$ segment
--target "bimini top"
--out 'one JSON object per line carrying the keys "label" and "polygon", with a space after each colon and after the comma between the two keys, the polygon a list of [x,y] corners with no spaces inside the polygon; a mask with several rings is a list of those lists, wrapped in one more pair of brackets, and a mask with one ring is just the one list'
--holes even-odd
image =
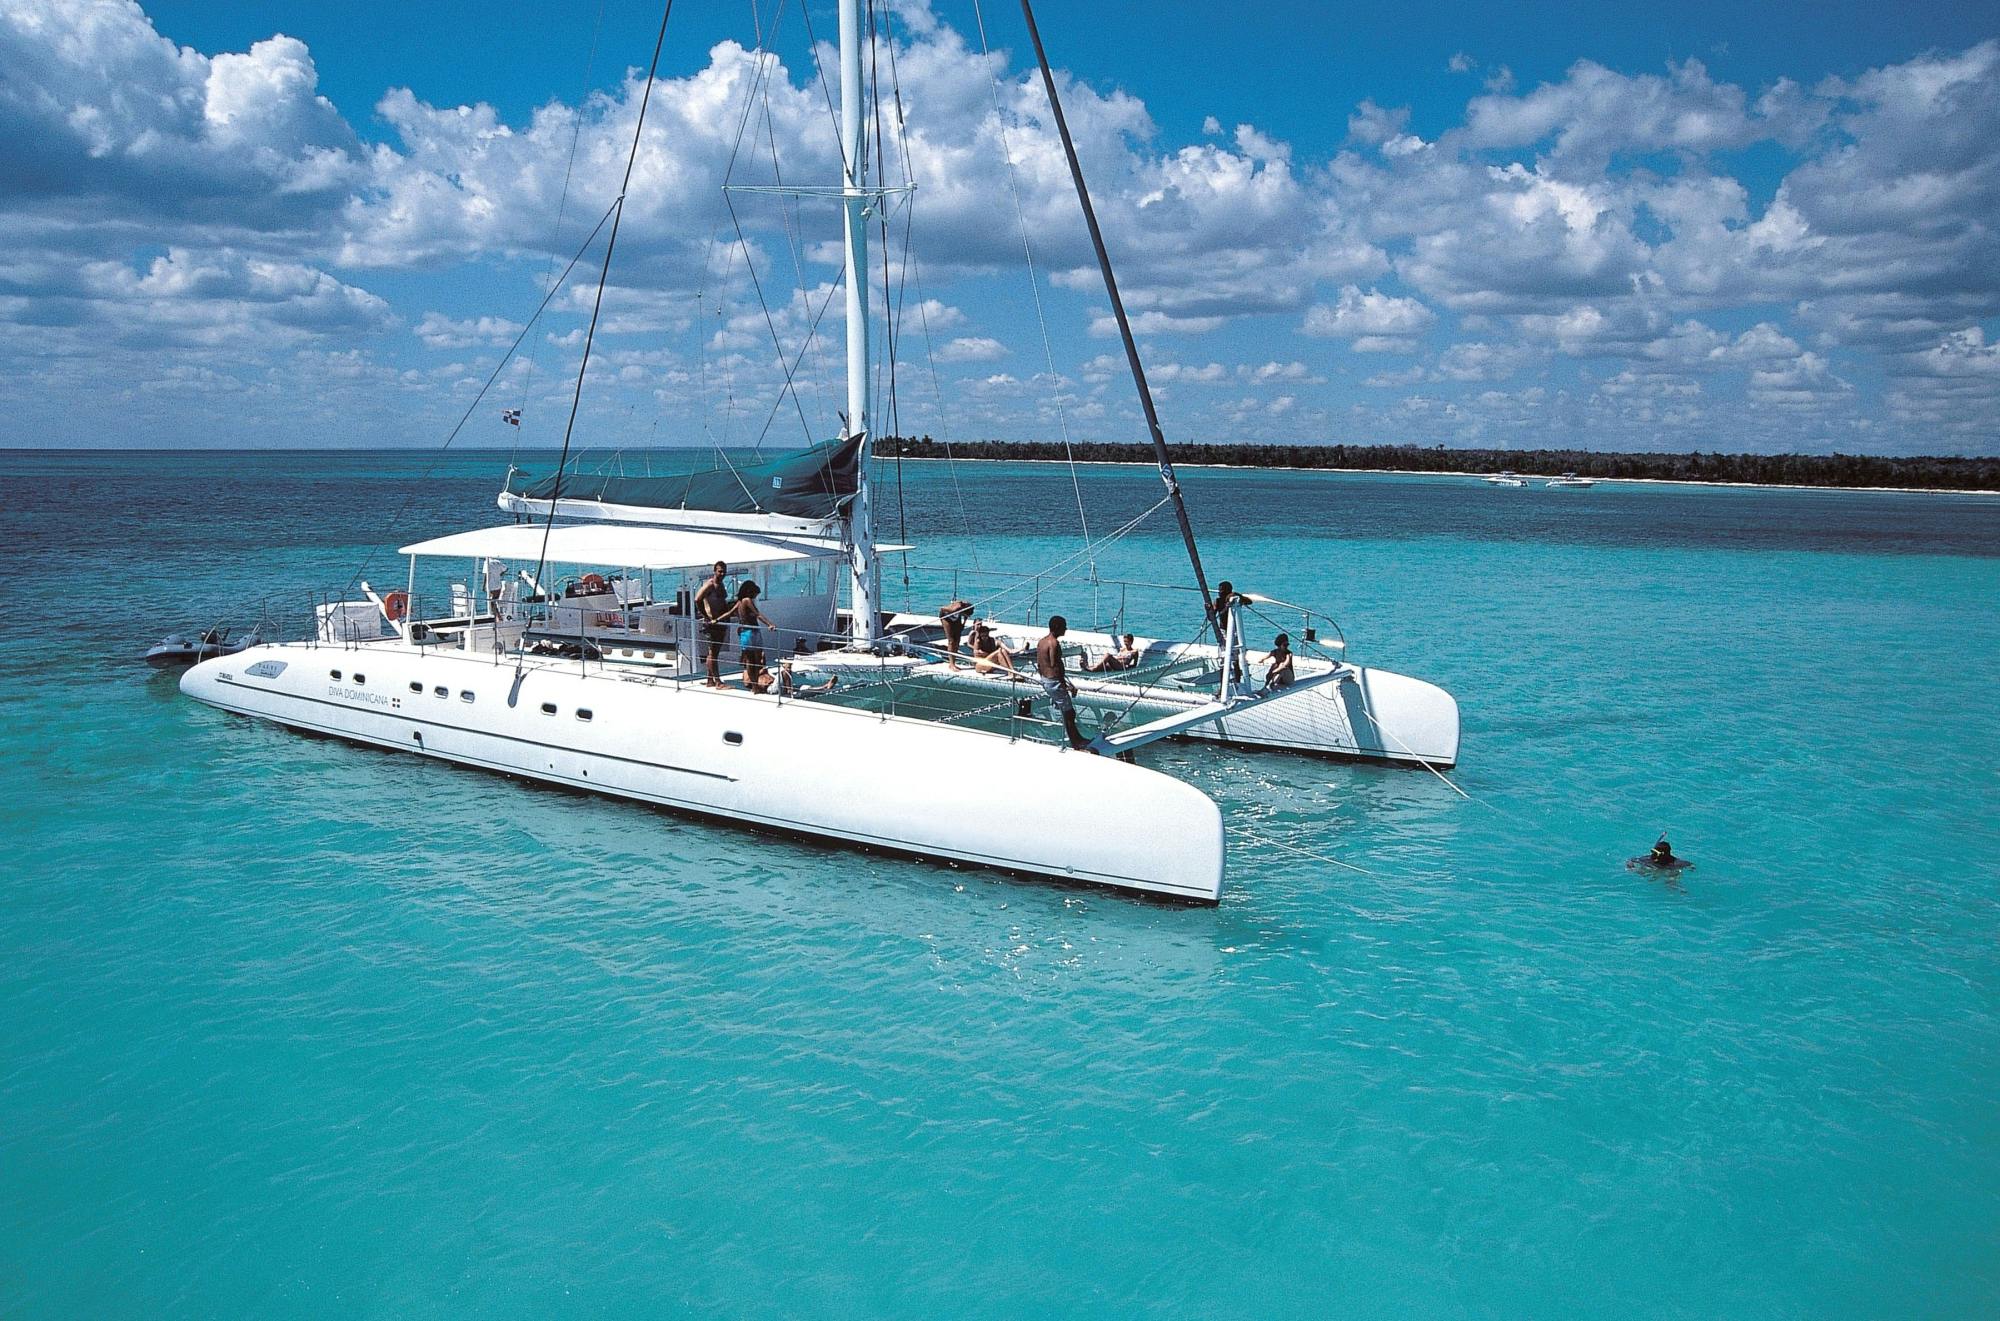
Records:
{"label": "bimini top", "polygon": [[752,532],[780,536],[824,536],[831,532],[858,489],[863,438],[856,436],[758,462],[711,468],[669,476],[634,476],[570,472],[538,478],[512,469],[498,499],[499,507],[513,513],[546,516],[553,505],[556,516]]}
{"label": "bimini top", "polygon": [[[680,569],[705,567],[720,559],[732,565],[838,557],[843,553],[838,541],[760,538],[727,533],[625,524],[569,524],[546,529],[548,562],[639,569]],[[520,564],[542,560],[545,526],[540,522],[511,524],[461,532],[401,547],[404,555],[498,559]]]}

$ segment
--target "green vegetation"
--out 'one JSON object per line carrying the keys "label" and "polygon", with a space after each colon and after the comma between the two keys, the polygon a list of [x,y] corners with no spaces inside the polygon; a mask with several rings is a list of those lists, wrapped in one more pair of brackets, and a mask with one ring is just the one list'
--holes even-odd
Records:
{"label": "green vegetation", "polygon": [[[1524,475],[1551,476],[1571,471],[1589,477],[1850,487],[1893,487],[1946,490],[2000,490],[2000,457],[1881,457],[1846,455],[1683,453],[1608,453],[1563,449],[1535,450],[1457,449],[1383,445],[1272,445],[1175,442],[1172,453],[1177,464],[1285,468],[1487,473],[1505,470]],[[1061,443],[984,441],[951,445],[951,457],[972,460],[1062,460],[1066,455]],[[1151,447],[1136,443],[1080,443],[1071,447],[1078,462],[1152,462]],[[930,437],[885,437],[879,441],[875,452],[882,457],[944,457],[945,448]]]}

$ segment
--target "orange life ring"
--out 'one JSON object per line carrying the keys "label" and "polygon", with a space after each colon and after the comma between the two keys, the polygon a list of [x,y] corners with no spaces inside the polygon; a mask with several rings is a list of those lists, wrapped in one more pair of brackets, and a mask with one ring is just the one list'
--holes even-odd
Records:
{"label": "orange life ring", "polygon": [[607,589],[608,584],[602,576],[596,573],[588,573],[581,580],[581,584],[588,593],[594,594],[601,593]]}
{"label": "orange life ring", "polygon": [[389,592],[383,599],[382,611],[388,622],[397,622],[404,618],[408,607],[408,594],[400,589]]}

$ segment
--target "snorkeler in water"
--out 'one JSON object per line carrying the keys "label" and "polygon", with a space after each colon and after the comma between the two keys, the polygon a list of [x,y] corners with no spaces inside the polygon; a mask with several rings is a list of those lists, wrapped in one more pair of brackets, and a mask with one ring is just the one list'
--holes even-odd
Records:
{"label": "snorkeler in water", "polygon": [[1693,862],[1675,855],[1667,836],[1663,833],[1648,853],[1628,860],[1628,868],[1636,869],[1643,868],[1659,871],[1677,871],[1693,867]]}

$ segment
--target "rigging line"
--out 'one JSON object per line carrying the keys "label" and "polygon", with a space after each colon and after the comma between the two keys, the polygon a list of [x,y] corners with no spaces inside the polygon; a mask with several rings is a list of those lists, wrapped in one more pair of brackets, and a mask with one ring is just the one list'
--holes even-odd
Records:
{"label": "rigging line", "polygon": [[[826,426],[826,346],[819,340],[820,321],[834,295],[834,286],[828,286],[826,297],[820,300],[820,311],[806,327],[806,337],[791,362],[795,377],[808,352],[817,350],[814,368],[806,377],[812,384],[812,395],[820,413],[820,426]],[[784,227],[786,248],[792,257],[792,278],[798,279],[798,299],[809,307],[813,295],[806,291],[806,257],[803,225],[800,221],[800,200],[794,196],[789,204],[781,193],[777,210]],[[778,167],[778,136],[770,118],[770,89],[764,95],[764,131],[770,142],[770,174],[778,186],[784,186],[784,176]],[[770,420],[766,420],[755,447],[761,450],[770,428]],[[806,444],[814,444],[813,428],[806,428]]]}
{"label": "rigging line", "polygon": [[[801,203],[795,197],[788,203],[782,193],[778,200],[779,211],[789,254],[792,258],[801,301],[810,306],[803,268],[803,242],[799,215]],[[775,128],[769,113],[768,84],[765,90],[763,119],[770,152],[774,182],[782,189],[783,182],[775,138]],[[807,376],[815,390],[817,410],[825,421],[826,404],[823,382],[827,374],[823,347],[816,364],[817,370]],[[815,333],[820,319],[815,317],[794,363],[795,370],[807,352],[819,343]],[[760,435],[755,451],[760,452],[763,435]],[[808,444],[814,439],[808,426]]]}
{"label": "rigging line", "polygon": [[562,447],[552,483],[549,507],[535,576],[538,581],[545,571],[547,549],[560,499],[562,480],[570,449],[582,391],[622,218],[623,207],[634,169],[673,2],[665,0],[661,21],[620,189],[611,209],[611,225],[590,321],[587,328]]}
{"label": "rigging line", "polygon": [[[914,182],[908,156],[908,144],[902,121],[902,102],[895,41],[892,33],[888,41],[891,88],[895,110],[896,138],[899,166],[907,189],[905,193],[903,250],[893,318],[891,365],[891,405],[895,430],[900,438],[895,455],[898,516],[898,542],[908,546],[907,513],[904,481],[899,402],[895,394],[895,367],[898,356],[893,347],[899,343],[906,317],[906,303],[911,261]],[[909,550],[900,553],[906,608],[909,603],[911,580]],[[878,155],[887,156],[881,145],[881,133],[878,122]],[[879,122],[879,89],[877,106]]]}
{"label": "rigging line", "polygon": [[941,431],[946,432],[943,442],[947,472],[952,485],[954,501],[975,572],[981,572],[977,539],[966,502],[949,430],[951,424],[941,387],[919,263],[909,239],[913,228],[916,197],[908,150],[906,120],[901,96],[896,49],[893,40],[890,44],[891,79],[900,160],[905,182],[910,188],[904,204],[906,221],[905,266],[916,287],[918,316],[925,347],[927,370]]}
{"label": "rigging line", "polygon": [[[544,273],[544,284],[553,275],[555,262],[559,256],[560,237],[584,118],[584,103],[588,96],[601,34],[605,0],[599,0],[582,89],[580,93],[558,206],[552,230],[549,261]],[[524,410],[529,400],[535,365],[535,355],[531,350],[525,357],[525,366],[519,396]],[[517,423],[514,429],[513,444],[510,450],[510,467],[517,456],[524,429]]]}
{"label": "rigging line", "polygon": [[[841,288],[840,284],[834,283],[829,286],[818,311],[813,317],[808,327],[806,337],[791,363],[790,376],[795,376],[806,352],[816,336],[817,328],[828,310],[833,297]],[[785,393],[782,389],[767,413],[766,420],[753,446],[753,450],[759,451],[785,399]],[[808,428],[807,437],[809,445],[818,443]],[[796,404],[797,396],[794,390],[793,397]]]}
{"label": "rigging line", "polygon": [[[990,92],[1019,233],[1051,385],[1051,401],[1055,406],[1084,540],[1087,545],[1091,537],[1066,415],[1060,394],[1060,375],[1057,369],[1026,219],[1000,95],[998,78],[991,70],[990,54],[979,0],[974,0],[975,23],[980,36],[982,55],[988,57]],[[1094,578],[1097,568],[1093,560],[1091,567]]]}
{"label": "rigging line", "polygon": [[[794,374],[785,357],[785,349],[775,323],[774,316],[762,289],[740,220],[733,203],[725,193],[724,199],[737,234],[744,261],[776,351],[778,364],[784,374],[785,384],[778,396],[778,406],[789,393],[796,409],[807,439],[808,444],[812,443],[812,430],[796,388]],[[756,445],[760,447],[764,436],[761,432]]]}
{"label": "rigging line", "polygon": [[1096,548],[1108,546],[1134,531],[1151,515],[1170,502],[1170,496],[1163,496],[1157,502],[1111,533],[1101,538],[1092,545],[1081,548],[1052,563],[1042,574],[1027,578],[972,602],[976,611],[992,602],[1003,599],[1030,587],[1038,587],[1044,579],[1055,577],[1058,570],[1080,558],[1093,554]]}
{"label": "rigging line", "polygon": [[[928,319],[927,301],[921,279],[921,266],[913,257],[911,262],[917,289],[917,308],[924,341],[928,373],[942,430],[948,431],[943,441],[948,474],[953,488],[954,500],[975,572],[983,572],[979,560],[978,541],[966,502],[953,447],[946,424],[950,423],[937,369],[934,341]],[[910,204],[913,221],[914,198]]]}
{"label": "rigging line", "polygon": [[[884,281],[885,351],[882,364],[887,378],[886,399],[890,433],[900,435],[900,417],[896,369],[900,322],[900,298],[892,302],[889,294],[894,285],[891,271],[886,176],[886,151],[882,124],[877,4],[868,0],[869,77],[876,94],[871,99],[875,141],[875,162],[878,192],[876,206]],[[898,541],[907,545],[907,528],[900,443],[895,458],[898,517]],[[902,552],[905,605],[909,590],[908,551]],[[888,40],[893,50],[893,35]]]}
{"label": "rigging line", "polygon": [[1116,282],[1115,276],[1062,107],[1051,67],[1033,13],[1031,0],[1021,0],[1022,10],[1075,189],[1087,225],[1148,427],[1161,477],[1169,493],[1207,615],[1214,616],[1215,606],[1201,563],[1193,529],[1173,466],[1132,330]]}
{"label": "rigging line", "polygon": [[846,150],[847,145],[841,132],[839,114],[832,101],[830,86],[824,65],[820,60],[819,49],[820,45],[811,25],[809,0],[802,0],[800,11],[807,32],[809,49],[835,136],[837,154],[841,165],[841,173],[844,179],[847,172]]}
{"label": "rigging line", "polygon": [[[777,58],[768,48],[775,39],[785,8],[784,0],[775,8],[768,30],[759,15],[756,0],[751,0],[753,28],[758,34],[752,78],[745,86],[723,178],[723,187],[717,191],[717,202],[727,202],[727,187],[739,157],[759,90]],[[696,296],[697,315],[693,324],[697,330],[704,431],[714,438],[709,422],[708,386],[709,344],[703,311],[717,252],[727,250],[719,235],[722,216],[719,206],[711,230],[712,239],[705,250],[702,281]],[[725,370],[725,388],[729,402],[722,424],[723,439],[727,439],[735,416],[733,363]],[[718,334],[722,326],[727,301],[725,288],[716,308]]]}
{"label": "rigging line", "polygon": [[[443,460],[444,454],[470,419],[576,266],[594,243],[616,206],[614,202],[604,213],[555,282],[545,293],[542,300],[439,447],[431,462],[406,494],[384,529],[385,534],[393,531],[407,513],[418,492]],[[346,586],[351,589],[367,571],[381,545],[374,545]]]}

